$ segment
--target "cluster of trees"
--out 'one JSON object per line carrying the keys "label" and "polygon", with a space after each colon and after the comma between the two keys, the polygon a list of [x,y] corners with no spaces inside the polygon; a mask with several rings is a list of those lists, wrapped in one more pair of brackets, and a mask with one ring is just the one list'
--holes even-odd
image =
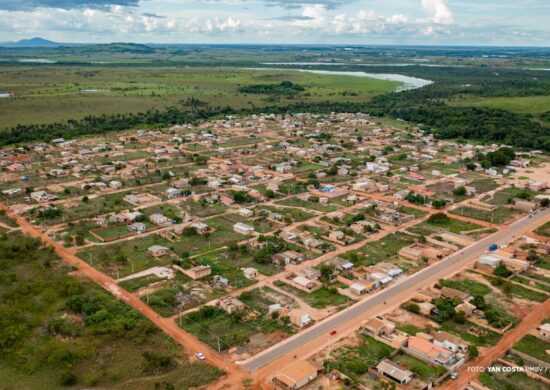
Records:
{"label": "cluster of trees", "polygon": [[242,93],[259,94],[265,94],[288,95],[293,95],[305,91],[305,87],[298,84],[295,84],[289,81],[282,81],[281,83],[265,84],[258,84],[243,86],[238,88],[238,91]]}

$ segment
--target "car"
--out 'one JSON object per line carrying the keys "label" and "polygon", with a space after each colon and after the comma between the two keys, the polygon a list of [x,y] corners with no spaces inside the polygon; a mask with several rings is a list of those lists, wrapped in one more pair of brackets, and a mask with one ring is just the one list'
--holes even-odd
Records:
{"label": "car", "polygon": [[203,354],[200,352],[196,352],[195,355],[198,359],[202,361],[206,359],[205,358],[204,354]]}
{"label": "car", "polygon": [[452,378],[450,379],[456,380],[458,378],[458,374],[456,373],[452,373],[450,377]]}
{"label": "car", "polygon": [[330,333],[331,336],[336,334],[338,332],[336,330],[332,330]]}

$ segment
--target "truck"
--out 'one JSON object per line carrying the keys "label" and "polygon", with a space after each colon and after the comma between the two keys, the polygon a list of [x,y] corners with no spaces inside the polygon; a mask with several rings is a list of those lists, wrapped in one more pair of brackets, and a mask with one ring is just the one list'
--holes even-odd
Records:
{"label": "truck", "polygon": [[493,243],[493,244],[489,246],[489,251],[493,251],[497,249],[498,249],[498,245],[495,243]]}

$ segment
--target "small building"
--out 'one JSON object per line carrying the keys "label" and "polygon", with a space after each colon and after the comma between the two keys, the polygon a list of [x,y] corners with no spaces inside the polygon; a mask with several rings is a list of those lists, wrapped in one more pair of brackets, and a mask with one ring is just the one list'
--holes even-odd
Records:
{"label": "small building", "polygon": [[146,231],[146,226],[144,223],[138,222],[136,222],[129,225],[128,224],[128,229],[130,232],[137,233],[141,233],[145,231]]}
{"label": "small building", "polygon": [[280,370],[275,375],[273,381],[276,388],[288,390],[296,390],[302,388],[316,379],[318,374],[319,368],[306,360],[301,360],[291,364]]}
{"label": "small building", "polygon": [[258,272],[255,268],[249,267],[245,268],[244,267],[243,272],[244,276],[248,279],[254,279],[258,276]]}
{"label": "small building", "polygon": [[246,217],[252,217],[254,214],[255,213],[251,210],[246,208],[240,208],[238,212],[241,216]]}
{"label": "small building", "polygon": [[446,365],[450,363],[454,354],[447,350],[432,343],[429,339],[432,339],[429,336],[426,338],[419,334],[409,337],[408,342],[408,348],[414,353],[416,353],[428,360],[442,365]]}
{"label": "small building", "polygon": [[329,233],[329,238],[334,241],[340,241],[344,239],[345,238],[345,234],[341,231],[337,230],[338,231],[333,231]]}
{"label": "small building", "polygon": [[369,291],[366,286],[365,286],[361,284],[355,283],[349,286],[349,291],[354,295],[358,296],[366,294]]}
{"label": "small building", "polygon": [[484,255],[479,258],[477,262],[478,264],[483,265],[487,265],[494,268],[498,266],[502,261],[503,260],[499,257],[494,255],[488,254],[490,255]]}
{"label": "small building", "polygon": [[199,265],[186,270],[184,270],[184,273],[192,279],[195,280],[205,277],[211,274],[211,266],[207,265]]}
{"label": "small building", "polygon": [[476,308],[476,306],[468,302],[463,302],[455,307],[455,310],[458,314],[458,312],[462,312],[467,317],[473,314],[473,313]]}
{"label": "small building", "polygon": [[304,259],[304,255],[300,253],[295,251],[289,250],[272,256],[272,261],[277,263],[286,265],[289,264],[297,264],[301,263]]}
{"label": "small building", "polygon": [[416,305],[418,305],[420,310],[420,314],[427,316],[431,315],[436,307],[435,305],[429,302],[421,302]]}
{"label": "small building", "polygon": [[156,213],[149,216],[149,221],[157,225],[163,225],[168,223],[172,221],[165,216],[161,214]]}
{"label": "small building", "polygon": [[298,309],[294,309],[289,312],[289,314],[290,322],[299,328],[303,328],[309,325],[312,321],[311,316],[310,318],[309,314],[302,310]]}
{"label": "small building", "polygon": [[242,302],[236,298],[229,296],[223,298],[219,300],[219,307],[225,311],[230,314],[237,312],[241,312],[245,310],[246,309],[246,305]]}
{"label": "small building", "polygon": [[311,290],[315,289],[318,285],[318,283],[316,282],[301,276],[294,277],[291,281],[303,288],[307,290]]}
{"label": "small building", "polygon": [[389,359],[384,359],[378,364],[376,368],[379,373],[392,380],[402,385],[407,383],[411,381],[414,374],[410,371],[403,368],[397,365]]}
{"label": "small building", "polygon": [[208,232],[209,232],[210,228],[208,225],[202,222],[195,222],[190,225],[191,228],[195,229],[195,230],[197,233],[202,235]]}
{"label": "small building", "polygon": [[252,227],[243,223],[240,223],[240,222],[233,225],[233,230],[238,233],[242,234],[247,235],[251,234],[255,232],[255,229]]}
{"label": "small building", "polygon": [[379,318],[373,318],[364,323],[362,327],[363,332],[375,336],[379,336],[390,335],[394,333],[396,329],[396,325],[393,322]]}
{"label": "small building", "polygon": [[149,254],[154,257],[159,257],[168,254],[170,250],[166,247],[158,245],[154,245],[148,248],[148,250]]}

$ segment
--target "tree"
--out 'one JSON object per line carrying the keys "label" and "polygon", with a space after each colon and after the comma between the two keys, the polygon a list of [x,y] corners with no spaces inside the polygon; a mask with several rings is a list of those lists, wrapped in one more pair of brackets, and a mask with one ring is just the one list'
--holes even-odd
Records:
{"label": "tree", "polygon": [[498,264],[495,268],[493,272],[494,275],[497,276],[504,278],[510,277],[509,276],[513,273],[503,264]]}
{"label": "tree", "polygon": [[88,203],[89,201],[89,200],[88,196],[84,196],[82,199],[83,204],[84,203]]}
{"label": "tree", "polygon": [[548,198],[543,198],[540,203],[542,207],[543,207],[547,208],[546,207],[550,206],[550,199]]}
{"label": "tree", "polygon": [[458,196],[465,196],[466,194],[466,188],[463,186],[459,186],[453,190],[453,195]]}
{"label": "tree", "polygon": [[472,345],[469,350],[469,356],[472,358],[476,358],[479,354],[479,352],[476,345]]}

